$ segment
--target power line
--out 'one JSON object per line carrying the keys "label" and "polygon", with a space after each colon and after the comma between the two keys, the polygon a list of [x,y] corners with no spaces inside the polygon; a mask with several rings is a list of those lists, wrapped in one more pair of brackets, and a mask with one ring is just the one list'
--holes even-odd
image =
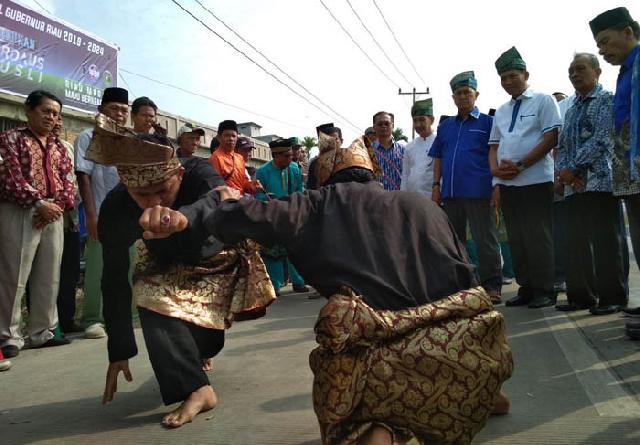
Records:
{"label": "power line", "polygon": [[329,14],[351,40],[358,48],[369,61],[374,65],[383,76],[398,88],[400,88],[399,84],[390,78],[382,69],[364,50],[361,46],[343,25],[335,16],[330,9],[326,5],[323,0],[319,0],[322,5]]}
{"label": "power line", "polygon": [[303,85],[282,69],[279,65],[274,62],[261,51],[243,37],[215,14],[211,9],[207,7],[199,0],[194,0],[198,4],[214,18],[218,21],[243,42],[261,56],[269,63],[307,93],[317,100],[328,109],[354,128],[354,129],[358,129],[358,127],[337,111],[309,90]]}
{"label": "power line", "polygon": [[53,15],[51,11],[50,11],[46,8],[37,0],[33,0],[40,8],[46,12],[51,15]]}
{"label": "power line", "polygon": [[[219,38],[233,49],[259,68],[267,75],[275,80],[290,91],[321,112],[332,119],[335,118],[306,97],[294,89],[288,84],[280,79],[255,60],[249,56],[243,51],[227,40],[190,11],[184,7],[176,0],[170,0],[178,7],[212,33]],[[354,128],[360,131],[360,129],[354,126]]]}
{"label": "power line", "polygon": [[404,55],[406,59],[416,74],[423,83],[423,85],[426,85],[426,82],[420,74],[414,65],[396,36],[395,32],[393,30],[387,21],[385,16],[378,5],[376,0],[372,0],[375,6],[383,20],[387,28],[393,37],[396,43]]}
{"label": "power line", "polygon": [[239,110],[261,117],[283,124],[302,129],[307,129],[308,127],[291,123],[251,110],[226,102],[214,98],[194,91],[192,91],[176,85],[156,79],[150,77],[145,75],[133,72],[123,68],[119,68],[119,70],[124,72],[147,80],[195,96]]}
{"label": "power line", "polygon": [[125,78],[122,74],[121,71],[126,71],[122,69],[120,69],[118,73],[118,76],[119,74],[121,80],[123,81],[126,86],[128,91],[132,93],[133,96],[136,96],[132,89]]}
{"label": "power line", "polygon": [[345,0],[354,14],[362,26],[369,35],[385,57],[393,67],[408,84],[412,84],[411,83],[401,70],[397,66],[377,40],[374,35],[365,24],[353,6],[350,0]]}

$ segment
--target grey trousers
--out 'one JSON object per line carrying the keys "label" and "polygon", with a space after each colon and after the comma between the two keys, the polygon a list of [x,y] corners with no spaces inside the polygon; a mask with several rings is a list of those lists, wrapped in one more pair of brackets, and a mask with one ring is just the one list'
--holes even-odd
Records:
{"label": "grey trousers", "polygon": [[460,241],[464,244],[466,240],[466,226],[468,221],[471,230],[471,234],[476,246],[479,264],[479,277],[481,285],[487,290],[501,290],[502,284],[502,272],[500,248],[498,240],[495,212],[488,199],[453,198],[444,200],[444,209]]}
{"label": "grey trousers", "polygon": [[520,286],[518,294],[527,299],[547,297],[555,300],[554,283],[554,260],[552,234],[553,182],[524,186],[501,186],[501,202],[511,250],[514,270],[517,282]]}
{"label": "grey trousers", "polygon": [[[60,267],[63,249],[63,222],[62,218],[40,230],[32,227],[33,208],[26,209],[12,203],[0,202],[0,346],[14,345],[22,349],[27,338],[31,346],[39,346],[53,337],[52,331],[58,323],[58,317],[56,303],[59,285]],[[26,335],[24,339],[20,331],[21,317],[21,303],[28,280],[30,289],[30,310]]]}

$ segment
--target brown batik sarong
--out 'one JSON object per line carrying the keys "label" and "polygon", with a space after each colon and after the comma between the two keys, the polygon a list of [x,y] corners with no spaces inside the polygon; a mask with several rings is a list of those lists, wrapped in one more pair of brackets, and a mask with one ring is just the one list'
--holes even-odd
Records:
{"label": "brown batik sarong", "polygon": [[455,294],[434,303],[398,311],[373,310],[356,295],[333,295],[321,310],[315,329],[319,346],[310,354],[310,365],[314,374],[313,399],[324,445],[354,445],[374,425],[384,426],[393,433],[395,440],[409,440],[413,438],[425,445],[468,444],[485,424],[499,394],[502,383],[512,375],[513,363],[510,348],[506,343],[504,317],[492,307],[490,297],[479,287]]}
{"label": "brown batik sarong", "polygon": [[258,245],[251,241],[245,241],[231,248],[227,248],[217,255],[200,263],[196,266],[180,264],[171,265],[167,270],[158,270],[143,242],[136,242],[137,258],[134,274],[133,294],[137,305],[155,312],[189,322],[205,328],[218,329],[228,329],[233,321],[258,318],[265,315],[267,306],[276,299],[275,292],[260,255]]}

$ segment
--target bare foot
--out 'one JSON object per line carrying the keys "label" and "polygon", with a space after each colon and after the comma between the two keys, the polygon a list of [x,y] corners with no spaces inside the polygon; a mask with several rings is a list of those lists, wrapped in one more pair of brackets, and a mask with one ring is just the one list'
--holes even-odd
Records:
{"label": "bare foot", "polygon": [[506,395],[501,391],[497,399],[492,412],[490,413],[493,415],[504,415],[509,413],[510,409],[510,402]]}
{"label": "bare foot", "polygon": [[359,445],[393,445],[393,439],[390,431],[383,427],[377,425],[372,427],[364,437],[360,440]]}
{"label": "bare foot", "polygon": [[211,358],[205,358],[207,359],[203,359],[203,371],[208,372],[213,370],[213,359]]}
{"label": "bare foot", "polygon": [[206,385],[193,392],[177,409],[162,418],[162,424],[169,428],[177,428],[192,421],[199,413],[212,409],[217,405],[217,396],[213,389],[210,385]]}

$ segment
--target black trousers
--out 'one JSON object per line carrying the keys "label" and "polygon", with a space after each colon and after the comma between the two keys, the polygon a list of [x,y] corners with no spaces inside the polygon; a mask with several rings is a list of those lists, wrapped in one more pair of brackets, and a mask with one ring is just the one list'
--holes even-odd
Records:
{"label": "black trousers", "polygon": [[184,401],[190,394],[203,386],[210,385],[209,380],[202,368],[203,364],[203,359],[213,357],[221,351],[224,345],[224,330],[219,330],[204,328],[179,319],[159,314],[149,310],[139,307],[138,310],[142,329],[151,364],[158,382],[163,402],[167,405]]}
{"label": "black trousers", "polygon": [[600,192],[586,192],[573,195],[567,198],[569,229],[567,233],[568,246],[567,257],[567,296],[570,303],[587,308],[596,305],[626,305],[628,300],[623,251],[623,235],[621,215],[621,201],[610,193]]}
{"label": "black trousers", "polygon": [[71,328],[74,322],[76,307],[76,289],[80,273],[80,262],[81,258],[80,245],[80,233],[75,231],[65,230],[64,237],[63,253],[61,263],[59,290],[57,301],[57,305],[60,328],[64,332]]}
{"label": "black trousers", "polygon": [[502,208],[513,260],[513,266],[517,282],[520,287],[517,293],[527,299],[547,297],[555,300],[554,285],[554,262],[552,232],[553,182],[524,186],[500,186]]}
{"label": "black trousers", "polygon": [[501,257],[495,218],[495,209],[490,204],[489,199],[454,198],[444,200],[444,209],[461,243],[466,244],[467,233],[466,229],[468,221],[471,230],[471,234],[476,246],[479,265],[478,272],[481,285],[488,291],[493,290],[501,291],[502,283],[502,272]]}
{"label": "black trousers", "polygon": [[555,269],[554,282],[559,284],[566,281],[567,256],[568,246],[567,240],[568,236],[568,219],[567,221],[568,207],[566,201],[562,200],[553,202],[553,236]]}

